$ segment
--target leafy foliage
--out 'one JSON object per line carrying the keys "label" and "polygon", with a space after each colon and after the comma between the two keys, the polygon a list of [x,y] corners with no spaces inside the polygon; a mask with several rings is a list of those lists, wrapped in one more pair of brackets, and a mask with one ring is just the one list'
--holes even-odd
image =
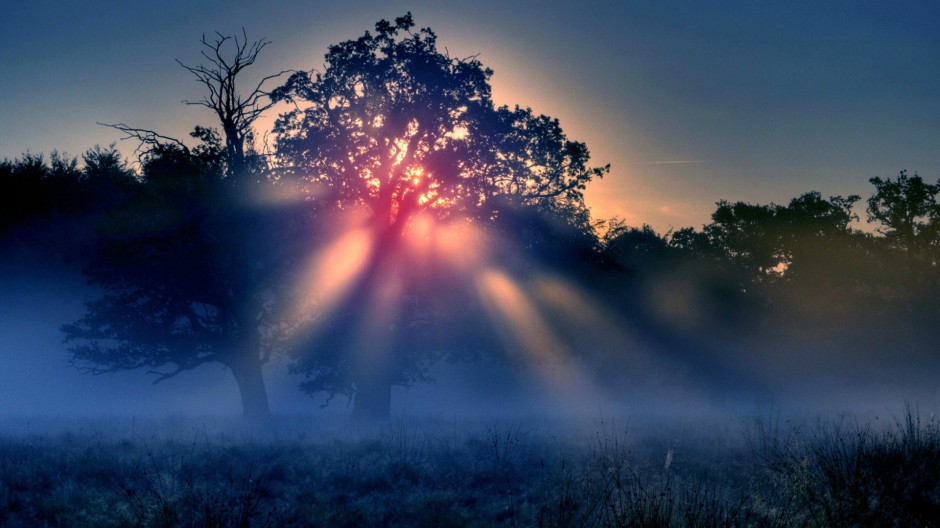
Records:
{"label": "leafy foliage", "polygon": [[[379,273],[397,258],[404,269],[410,265],[409,256],[401,250],[401,235],[415,216],[428,215],[437,219],[470,218],[483,225],[513,226],[523,208],[565,219],[561,223],[589,232],[590,223],[582,192],[591,179],[603,175],[607,169],[591,167],[586,145],[568,140],[557,120],[521,108],[493,107],[488,80],[492,73],[474,57],[459,59],[437,50],[437,35],[428,28],[416,30],[410,13],[393,21],[378,21],[374,32],[330,47],[325,59],[326,69],[321,73],[298,72],[273,94],[276,99],[295,103],[299,108],[280,117],[276,125],[279,170],[316,186],[322,201],[342,210],[365,208],[374,242],[373,258],[332,324],[331,338],[321,342],[318,350],[302,355],[296,369],[312,378],[305,383],[307,390],[351,394],[356,383],[360,401],[369,377],[362,369],[392,372],[379,384],[404,384],[420,377],[422,358],[430,358],[413,334],[379,335],[372,340],[387,344],[388,351],[373,354],[370,367],[356,366],[356,358],[349,358],[348,334],[369,310],[363,303],[380,287]],[[404,295],[398,302],[407,314],[421,287],[417,282],[430,279],[402,273]],[[384,326],[408,328],[416,323],[407,315]]]}

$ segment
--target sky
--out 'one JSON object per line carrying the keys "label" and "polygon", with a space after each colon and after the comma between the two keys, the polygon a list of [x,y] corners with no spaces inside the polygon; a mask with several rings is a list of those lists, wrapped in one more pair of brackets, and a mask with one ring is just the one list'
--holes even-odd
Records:
{"label": "sky", "polygon": [[[360,36],[377,21],[412,12],[418,25],[436,30],[440,45],[457,58],[475,54],[494,71],[492,87],[497,103],[526,106],[559,119],[569,138],[586,142],[597,165],[611,163],[610,175],[589,185],[586,198],[596,220],[618,216],[632,225],[648,223],[660,231],[706,223],[718,199],[781,203],[812,189],[827,195],[870,194],[869,177],[893,177],[903,168],[935,182],[940,176],[940,4],[934,2],[820,2],[676,1],[658,2],[352,1],[348,2],[282,1],[131,2],[95,0],[69,3],[13,0],[4,3],[0,32],[0,158],[57,150],[77,155],[96,144],[106,145],[120,139],[119,132],[96,124],[121,122],[182,138],[195,124],[213,125],[208,109],[180,104],[182,99],[200,99],[200,86],[173,59],[198,65],[201,35],[246,30],[250,39],[264,37],[272,41],[244,81],[284,69],[321,69],[327,45]],[[125,140],[118,147],[130,154],[135,145]],[[270,114],[259,125],[268,129],[276,116]]]}

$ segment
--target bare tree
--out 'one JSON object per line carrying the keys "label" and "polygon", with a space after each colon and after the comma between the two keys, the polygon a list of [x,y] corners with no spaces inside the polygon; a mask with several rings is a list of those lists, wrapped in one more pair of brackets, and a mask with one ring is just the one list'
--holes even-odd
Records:
{"label": "bare tree", "polygon": [[104,293],[90,304],[83,318],[63,328],[75,365],[93,373],[149,368],[162,381],[210,362],[227,366],[237,381],[246,418],[265,419],[271,414],[261,369],[271,355],[273,339],[262,320],[280,269],[288,260],[276,251],[286,246],[267,233],[286,230],[282,217],[265,210],[242,208],[241,195],[250,196],[268,182],[245,176],[261,164],[251,149],[252,124],[273,104],[263,86],[285,72],[263,77],[245,96],[237,90],[236,81],[270,41],[262,39],[250,44],[243,29],[241,35],[202,39],[204,66],[188,66],[177,60],[207,88],[203,100],[183,103],[206,106],[215,112],[223,132],[197,125],[190,135],[203,143],[194,147],[150,129],[134,127],[121,123],[107,125],[139,143],[135,152],[141,163],[141,192],[110,217],[111,229],[102,239],[97,257],[84,272]]}
{"label": "bare tree", "polygon": [[196,66],[190,66],[177,59],[178,64],[193,74],[205,87],[208,93],[199,101],[183,100],[185,104],[205,106],[216,113],[223,130],[228,166],[228,176],[239,175],[245,169],[245,143],[251,138],[253,124],[261,114],[274,104],[264,86],[268,81],[275,79],[288,72],[288,70],[265,76],[246,94],[240,94],[236,88],[236,77],[255,62],[259,54],[270,42],[263,38],[250,43],[243,27],[241,37],[237,35],[229,36],[216,32],[216,39],[209,41],[204,34],[201,41],[204,48],[200,53],[209,63]]}
{"label": "bare tree", "polygon": [[[223,133],[226,173],[229,178],[243,174],[249,164],[246,148],[251,144],[252,128],[256,120],[274,104],[265,88],[265,84],[291,71],[285,70],[261,78],[247,94],[240,93],[236,85],[237,78],[245,69],[254,64],[260,53],[271,42],[264,38],[249,43],[244,27],[240,35],[223,35],[217,31],[215,40],[209,40],[204,34],[200,41],[203,46],[201,54],[208,62],[197,66],[190,66],[177,59],[177,63],[195,76],[198,81],[206,87],[206,93],[200,101],[182,100],[184,104],[204,106],[216,114]],[[135,153],[139,155],[150,153],[154,147],[170,144],[189,150],[181,140],[148,129],[129,126],[123,123],[112,124],[98,123],[124,132],[124,139],[135,139],[140,143]],[[198,127],[193,136],[200,137]]]}

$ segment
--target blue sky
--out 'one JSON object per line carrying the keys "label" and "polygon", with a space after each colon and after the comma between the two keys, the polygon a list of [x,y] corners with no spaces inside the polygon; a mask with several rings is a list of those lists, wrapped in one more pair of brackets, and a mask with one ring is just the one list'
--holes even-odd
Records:
{"label": "blue sky", "polygon": [[[327,45],[358,36],[381,18],[393,18],[411,10],[418,25],[432,27],[453,56],[476,54],[495,71],[493,86],[497,102],[527,106],[559,119],[570,137],[586,142],[599,164],[611,163],[611,175],[589,187],[588,199],[597,217],[623,216],[630,224],[650,223],[659,230],[706,223],[717,199],[782,202],[811,189],[827,194],[869,194],[868,177],[895,175],[902,168],[936,181],[940,172],[940,2],[497,2],[327,2],[283,1],[133,2],[93,0],[73,3],[5,1],[0,28],[0,158],[57,149],[73,154],[120,139],[117,133],[95,122],[123,122],[181,137],[196,124],[214,123],[206,109],[181,105],[180,100],[201,97],[199,86],[173,59],[197,64],[201,34],[247,30],[249,36],[272,39],[252,74],[320,67]],[[119,146],[128,153],[134,146],[124,141]]]}

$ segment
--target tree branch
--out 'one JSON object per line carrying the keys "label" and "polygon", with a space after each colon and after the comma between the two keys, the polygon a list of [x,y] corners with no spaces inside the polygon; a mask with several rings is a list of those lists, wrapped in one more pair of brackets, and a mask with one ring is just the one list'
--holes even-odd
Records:
{"label": "tree branch", "polygon": [[167,143],[176,145],[188,151],[188,147],[180,140],[172,137],[160,134],[152,130],[134,127],[129,126],[123,123],[111,124],[97,122],[98,125],[113,128],[120,131],[126,135],[120,140],[135,139],[139,142],[133,153],[138,156],[138,158],[150,152],[155,148],[165,146]]}

